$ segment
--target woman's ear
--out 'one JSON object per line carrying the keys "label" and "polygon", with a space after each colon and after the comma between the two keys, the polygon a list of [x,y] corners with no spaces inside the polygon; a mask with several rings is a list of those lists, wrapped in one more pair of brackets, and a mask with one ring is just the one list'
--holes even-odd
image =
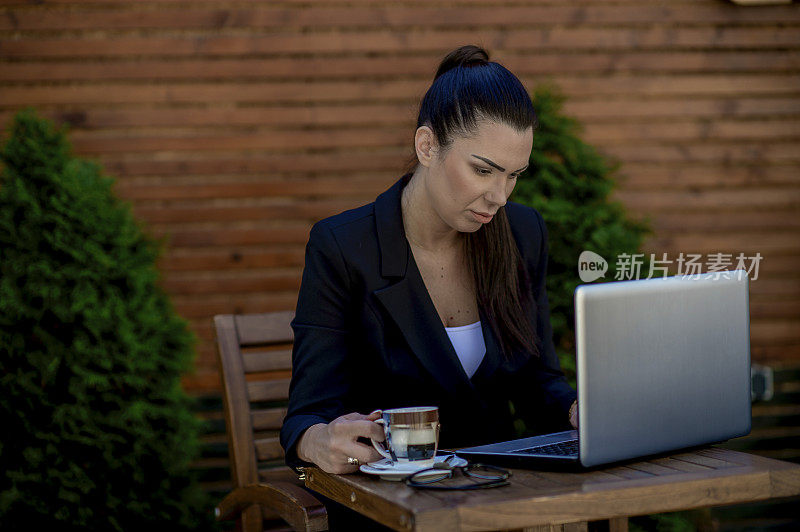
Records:
{"label": "woman's ear", "polygon": [[415,148],[418,160],[422,166],[429,167],[438,154],[438,146],[433,132],[429,126],[421,126],[416,130],[415,137]]}

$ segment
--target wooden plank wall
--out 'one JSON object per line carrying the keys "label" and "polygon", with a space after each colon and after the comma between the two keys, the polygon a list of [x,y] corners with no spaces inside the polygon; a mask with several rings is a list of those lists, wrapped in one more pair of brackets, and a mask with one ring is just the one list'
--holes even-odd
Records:
{"label": "wooden plank wall", "polygon": [[751,284],[753,357],[771,363],[800,361],[800,145],[800,10],[797,5],[744,7],[721,0],[439,0],[413,1],[346,0],[142,0],[138,1],[0,0],[0,117],[4,130],[14,110],[33,104],[47,116],[71,125],[77,153],[99,159],[118,181],[117,190],[158,235],[169,236],[169,246],[161,262],[167,291],[201,338],[196,374],[186,379],[187,387],[197,391],[218,389],[210,318],[217,313],[293,309],[308,231],[314,220],[369,201],[396,179],[411,150],[416,107],[443,53],[465,43],[483,44],[530,87],[549,80],[559,84],[569,99],[565,110],[585,123],[585,139],[621,162],[625,180],[616,195],[637,215],[652,214],[656,231],[647,249],[676,259],[679,253],[762,253],[758,280]]}

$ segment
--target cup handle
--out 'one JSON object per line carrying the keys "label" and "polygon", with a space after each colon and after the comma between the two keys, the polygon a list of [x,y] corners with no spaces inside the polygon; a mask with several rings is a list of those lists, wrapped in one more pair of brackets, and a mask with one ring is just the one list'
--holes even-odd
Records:
{"label": "cup handle", "polygon": [[[371,439],[372,444],[376,451],[380,453],[384,457],[392,461],[391,455],[383,442],[378,442],[373,439]],[[381,418],[374,421],[376,423],[383,426],[385,431],[385,420]]]}

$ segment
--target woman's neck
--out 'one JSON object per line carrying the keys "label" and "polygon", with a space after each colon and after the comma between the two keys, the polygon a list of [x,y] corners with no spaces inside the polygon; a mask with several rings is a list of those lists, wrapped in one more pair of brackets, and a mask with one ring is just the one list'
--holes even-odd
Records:
{"label": "woman's neck", "polygon": [[459,233],[443,221],[435,211],[426,192],[425,181],[429,176],[423,166],[422,170],[417,169],[403,189],[401,197],[401,208],[405,233],[410,244],[415,247],[430,252],[437,252],[450,251],[460,243]]}

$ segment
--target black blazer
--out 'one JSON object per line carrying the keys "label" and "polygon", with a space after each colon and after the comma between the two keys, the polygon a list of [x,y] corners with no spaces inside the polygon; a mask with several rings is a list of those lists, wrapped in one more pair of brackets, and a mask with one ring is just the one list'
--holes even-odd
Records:
{"label": "black blazer", "polygon": [[[541,215],[534,209],[508,201],[505,208],[518,248],[529,273],[536,307],[528,316],[536,332],[540,358],[527,355],[505,358],[483,313],[481,319],[486,351],[483,361],[471,379],[465,373],[430,298],[405,237],[401,211],[401,191],[411,176],[407,174],[370,204],[324,219],[313,226],[306,249],[305,266],[293,326],[294,336],[293,367],[288,410],[280,435],[289,466],[307,465],[296,456],[296,442],[305,429],[316,423],[328,423],[342,414],[398,407],[435,405],[440,407],[440,448],[453,448],[515,438],[514,415],[523,419],[534,434],[569,429],[568,411],[576,395],[562,374],[553,345],[545,284],[545,269],[547,262],[547,232]],[[513,402],[515,412],[511,412],[509,401]]]}

